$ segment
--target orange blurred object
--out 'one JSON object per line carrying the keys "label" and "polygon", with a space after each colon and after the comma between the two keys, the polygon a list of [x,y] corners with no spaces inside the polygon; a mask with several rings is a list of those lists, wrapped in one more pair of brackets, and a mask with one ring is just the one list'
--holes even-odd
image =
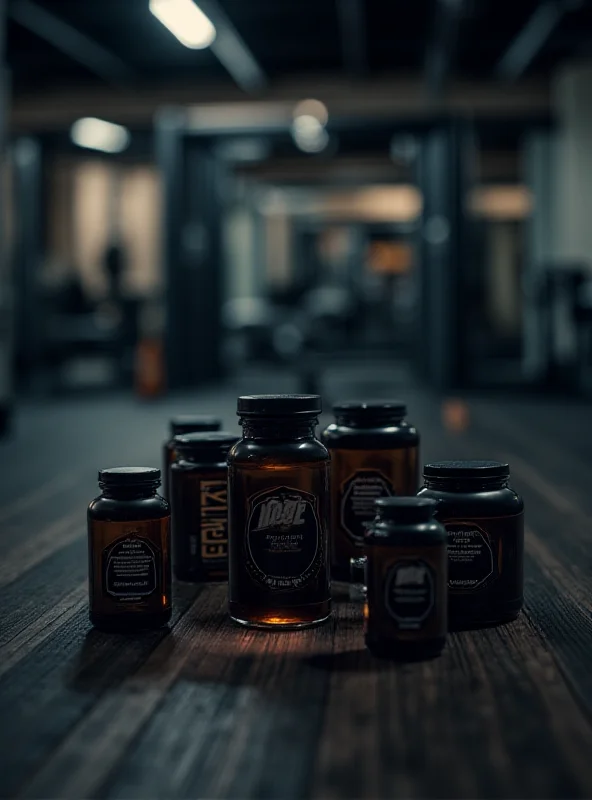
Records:
{"label": "orange blurred object", "polygon": [[136,349],[135,370],[135,389],[138,396],[147,398],[160,396],[165,392],[164,350],[162,340],[146,338],[139,341]]}
{"label": "orange blurred object", "polygon": [[457,398],[450,398],[442,402],[441,412],[443,425],[447,430],[458,433],[467,430],[470,425],[470,412],[467,403],[461,399]]}
{"label": "orange blurred object", "polygon": [[411,269],[413,260],[413,252],[411,246],[405,242],[374,241],[369,245],[368,256],[368,263],[371,270],[377,273],[401,275],[406,273]]}

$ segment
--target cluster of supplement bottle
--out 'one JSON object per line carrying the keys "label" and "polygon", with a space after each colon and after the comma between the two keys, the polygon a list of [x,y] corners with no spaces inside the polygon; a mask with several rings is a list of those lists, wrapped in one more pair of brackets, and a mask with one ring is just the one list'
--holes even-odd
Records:
{"label": "cluster of supplement bottle", "polygon": [[419,487],[419,433],[406,419],[406,406],[399,401],[345,402],[334,406],[335,422],[326,428],[318,441],[315,434],[322,403],[317,395],[262,395],[239,397],[237,411],[243,427],[243,438],[220,430],[221,422],[213,417],[182,417],[171,421],[171,440],[163,445],[163,498],[159,493],[160,469],[123,467],[99,471],[102,494],[88,506],[91,623],[102,629],[124,631],[166,625],[171,616],[171,562],[177,580],[195,582],[228,581],[228,610],[233,621],[254,628],[295,629],[321,623],[331,616],[331,581],[351,581],[363,566],[365,644],[377,655],[407,658],[435,656],[442,650],[448,630],[496,624],[514,619],[522,606],[523,576],[523,503],[508,485],[509,465],[494,461],[439,461],[423,466],[423,488]]}

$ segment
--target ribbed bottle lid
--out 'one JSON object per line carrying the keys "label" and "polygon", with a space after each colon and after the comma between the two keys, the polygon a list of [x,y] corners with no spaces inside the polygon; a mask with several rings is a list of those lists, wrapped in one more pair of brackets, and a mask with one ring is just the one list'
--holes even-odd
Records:
{"label": "ribbed bottle lid", "polygon": [[424,478],[451,479],[476,479],[499,478],[508,477],[510,473],[509,466],[507,463],[489,460],[457,460],[453,461],[446,461],[432,462],[425,465],[423,469]]}
{"label": "ribbed bottle lid", "polygon": [[321,413],[322,409],[321,399],[319,395],[289,394],[278,394],[274,395],[260,395],[240,396],[237,401],[237,415],[242,416],[268,416],[275,417],[298,415],[306,415],[315,416]]}
{"label": "ribbed bottle lid", "polygon": [[116,467],[98,470],[98,480],[101,485],[113,487],[118,486],[124,487],[129,486],[153,485],[157,487],[160,483],[161,474],[160,469],[151,467]]}
{"label": "ribbed bottle lid", "polygon": [[170,431],[173,436],[186,433],[197,432],[217,431],[221,429],[222,424],[220,419],[212,415],[194,415],[179,415],[170,419]]}
{"label": "ribbed bottle lid", "polygon": [[432,517],[437,505],[436,501],[430,498],[416,497],[384,497],[376,500],[375,505],[377,513],[379,519],[397,522],[422,522],[429,521]]}

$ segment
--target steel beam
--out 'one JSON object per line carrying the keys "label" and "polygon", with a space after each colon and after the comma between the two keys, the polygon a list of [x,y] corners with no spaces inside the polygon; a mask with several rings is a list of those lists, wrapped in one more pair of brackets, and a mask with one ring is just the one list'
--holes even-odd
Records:
{"label": "steel beam", "polygon": [[255,57],[238,32],[217,0],[199,0],[199,6],[215,26],[217,33],[216,38],[211,46],[211,50],[241,89],[248,93],[252,93],[262,90],[267,85],[267,76]]}
{"label": "steel beam", "polygon": [[362,76],[367,70],[367,55],[366,22],[363,0],[338,0],[337,7],[339,18],[343,56],[346,71],[355,76]]}
{"label": "steel beam", "polygon": [[115,84],[125,84],[134,81],[134,73],[125,62],[84,34],[46,9],[29,0],[15,0],[9,7],[9,15],[13,20],[49,43],[54,47],[108,82]]}

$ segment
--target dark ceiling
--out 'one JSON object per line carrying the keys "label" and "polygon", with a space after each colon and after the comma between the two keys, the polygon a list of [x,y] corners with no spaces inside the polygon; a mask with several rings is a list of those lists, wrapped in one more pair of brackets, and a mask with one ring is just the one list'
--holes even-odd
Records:
{"label": "dark ceiling", "polygon": [[[484,80],[495,77],[500,59],[526,25],[532,29],[530,45],[534,52],[519,76],[545,74],[562,58],[592,54],[592,9],[589,2],[520,0],[321,0],[216,0],[270,81],[285,77],[336,74],[353,74],[366,77],[386,73],[423,74],[435,53],[435,69],[449,76]],[[41,8],[88,38],[122,62],[135,82],[145,84],[233,82],[231,77],[211,50],[186,50],[148,11],[148,0],[9,0],[9,9],[24,4],[29,15]],[[64,52],[58,40],[50,43],[9,16],[7,50],[15,93],[51,88],[105,84],[105,80]],[[541,7],[553,14],[552,5],[561,10],[549,21]]]}

